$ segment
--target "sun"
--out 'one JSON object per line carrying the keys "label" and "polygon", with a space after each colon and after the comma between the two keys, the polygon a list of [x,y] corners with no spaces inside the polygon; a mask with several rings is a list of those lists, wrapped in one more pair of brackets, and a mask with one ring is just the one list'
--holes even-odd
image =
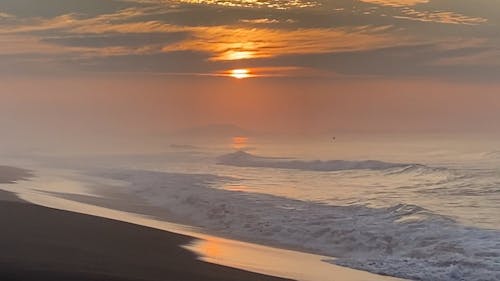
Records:
{"label": "sun", "polygon": [[230,76],[237,79],[242,79],[251,77],[250,70],[248,69],[233,69],[232,71],[231,69],[229,76]]}

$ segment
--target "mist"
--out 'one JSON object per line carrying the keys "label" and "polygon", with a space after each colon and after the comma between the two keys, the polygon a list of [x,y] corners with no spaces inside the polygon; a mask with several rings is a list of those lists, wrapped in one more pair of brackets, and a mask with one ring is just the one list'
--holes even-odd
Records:
{"label": "mist", "polygon": [[232,126],[250,134],[315,136],[327,134],[347,133],[377,135],[404,134],[408,135],[423,134],[498,134],[498,129],[492,121],[500,119],[500,101],[497,97],[498,85],[479,85],[435,81],[424,85],[417,80],[365,80],[361,84],[355,79],[346,81],[303,79],[247,79],[243,81],[225,78],[190,78],[163,76],[126,76],[114,75],[105,77],[94,76],[53,78],[49,77],[3,79],[0,94],[0,125],[4,134],[1,146],[29,149],[69,148],[108,149],[112,147],[156,146],[161,147],[172,142],[174,137],[194,127],[199,128],[215,124]]}

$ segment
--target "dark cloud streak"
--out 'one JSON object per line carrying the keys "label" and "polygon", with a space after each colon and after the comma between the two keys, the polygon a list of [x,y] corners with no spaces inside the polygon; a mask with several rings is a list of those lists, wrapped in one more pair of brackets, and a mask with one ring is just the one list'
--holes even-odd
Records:
{"label": "dark cloud streak", "polygon": [[169,33],[165,32],[161,33],[157,32],[158,33],[130,33],[126,34],[120,33],[92,34],[81,34],[77,36],[70,35],[70,36],[55,37],[42,39],[44,40],[41,41],[53,44],[65,46],[82,47],[93,47],[97,48],[110,47],[141,47],[160,44],[165,45],[184,40],[191,35],[187,32],[171,32]]}
{"label": "dark cloud streak", "polygon": [[90,16],[94,16],[106,13],[111,13],[117,10],[133,7],[138,7],[138,3],[115,0],[44,0],[2,0],[0,3],[0,11],[20,17],[24,18],[39,17],[49,18],[71,13],[84,14]]}

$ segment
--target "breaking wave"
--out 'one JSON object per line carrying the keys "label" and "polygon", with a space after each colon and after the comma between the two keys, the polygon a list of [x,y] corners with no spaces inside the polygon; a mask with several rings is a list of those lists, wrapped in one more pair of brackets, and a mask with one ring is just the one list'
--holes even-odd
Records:
{"label": "breaking wave", "polygon": [[151,204],[165,209],[174,216],[181,218],[187,223],[201,227],[220,235],[277,245],[297,248],[337,257],[332,263],[383,274],[416,280],[435,281],[476,280],[500,280],[500,231],[464,226],[445,216],[439,215],[416,205],[401,204],[385,208],[374,208],[360,205],[342,206],[334,206],[268,195],[217,189],[217,185],[234,179],[212,175],[167,173],[159,172],[126,170],[102,172],[98,175],[127,182],[129,191],[147,200]]}
{"label": "breaking wave", "polygon": [[278,169],[293,169],[311,171],[331,171],[354,170],[366,169],[367,170],[383,170],[397,168],[419,167],[423,165],[414,164],[393,163],[374,160],[354,161],[339,160],[321,161],[320,160],[310,161],[296,160],[285,158],[265,157],[257,156],[241,151],[231,153],[217,157],[217,164],[242,167],[280,168]]}

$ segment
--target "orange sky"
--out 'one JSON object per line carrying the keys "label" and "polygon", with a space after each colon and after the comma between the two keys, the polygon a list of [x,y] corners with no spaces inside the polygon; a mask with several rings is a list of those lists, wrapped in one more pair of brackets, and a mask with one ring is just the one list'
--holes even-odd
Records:
{"label": "orange sky", "polygon": [[363,78],[367,76],[400,77],[440,77],[444,79],[459,79],[497,81],[500,65],[500,56],[498,31],[500,18],[495,12],[500,7],[497,2],[486,0],[471,1],[459,0],[342,0],[338,1],[310,0],[285,1],[281,0],[231,0],[227,1],[211,0],[126,0],[48,0],[44,2],[33,0],[5,0],[0,3],[0,55],[3,61],[0,71],[2,75],[50,74],[54,76],[71,73],[78,76],[82,73],[148,73],[174,75],[221,75],[234,69],[250,68],[256,77],[271,76],[321,76],[326,79],[340,75]]}
{"label": "orange sky", "polygon": [[13,137],[24,135],[35,139],[42,136],[142,136],[165,135],[181,128],[211,124],[233,124],[258,132],[301,133],[317,134],[334,131],[427,133],[432,132],[499,132],[494,123],[500,116],[500,47],[498,5],[496,1],[434,0],[294,1],[274,0],[260,1],[178,0],[174,1],[70,0],[5,0],[0,2],[0,99],[0,126]]}
{"label": "orange sky", "polygon": [[283,79],[279,84],[273,79],[190,78],[182,77],[178,78],[148,77],[139,81],[113,76],[106,78],[85,78],[53,80],[49,79],[35,79],[28,83],[23,79],[14,79],[2,84],[5,92],[0,108],[1,124],[6,127],[43,133],[65,132],[69,134],[138,135],[166,135],[181,128],[212,124],[235,124],[257,132],[302,133],[316,134],[334,131],[355,132],[397,132],[416,133],[441,131],[445,132],[498,131],[494,121],[500,119],[500,100],[497,96],[498,85],[482,86],[480,92],[477,85],[456,84],[415,80],[411,81],[380,81],[375,79],[361,83],[355,80],[338,82],[318,79]]}

